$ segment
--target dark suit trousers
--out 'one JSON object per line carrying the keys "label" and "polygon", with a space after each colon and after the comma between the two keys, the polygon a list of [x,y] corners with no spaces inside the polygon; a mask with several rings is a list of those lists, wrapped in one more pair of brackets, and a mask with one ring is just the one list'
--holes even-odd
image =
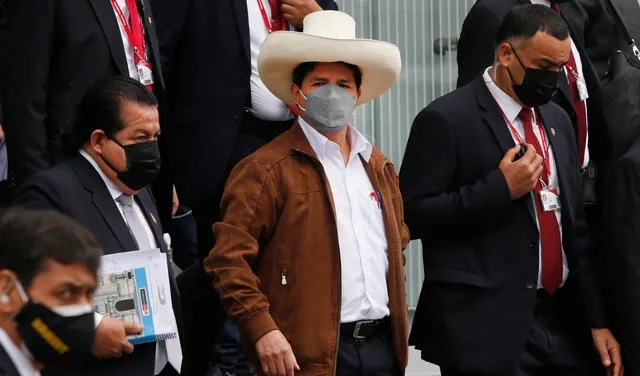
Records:
{"label": "dark suit trousers", "polygon": [[386,326],[381,332],[364,339],[357,339],[353,338],[353,331],[347,332],[341,331],[337,362],[336,376],[394,376],[398,374],[397,363],[395,357],[393,344],[388,326]]}
{"label": "dark suit trousers", "polygon": [[605,374],[601,366],[597,363],[593,346],[578,335],[567,328],[566,320],[571,318],[562,317],[563,313],[559,308],[558,298],[550,296],[540,289],[536,301],[536,305],[533,324],[530,330],[526,344],[515,370],[502,373],[460,372],[441,369],[442,376],[593,376]]}

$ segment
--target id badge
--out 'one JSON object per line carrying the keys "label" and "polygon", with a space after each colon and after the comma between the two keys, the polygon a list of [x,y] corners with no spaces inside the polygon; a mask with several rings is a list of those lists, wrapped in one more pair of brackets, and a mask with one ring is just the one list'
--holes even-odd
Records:
{"label": "id badge", "polygon": [[539,192],[542,207],[545,212],[549,212],[561,209],[561,206],[558,191],[554,189],[544,189]]}
{"label": "id badge", "polygon": [[577,81],[577,87],[579,95],[581,101],[584,101],[589,98],[589,95],[586,83],[583,77],[579,77]]}
{"label": "id badge", "polygon": [[146,86],[149,86],[154,84],[153,73],[151,69],[148,65],[144,63],[141,63],[137,65],[139,76],[140,82]]}

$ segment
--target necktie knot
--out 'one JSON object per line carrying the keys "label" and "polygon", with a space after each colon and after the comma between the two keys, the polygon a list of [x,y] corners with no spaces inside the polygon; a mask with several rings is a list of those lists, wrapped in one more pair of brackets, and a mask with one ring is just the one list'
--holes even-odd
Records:
{"label": "necktie knot", "polygon": [[134,200],[133,196],[122,194],[116,200],[118,203],[125,207],[132,207],[133,205],[133,200]]}
{"label": "necktie knot", "polygon": [[532,109],[523,107],[518,116],[526,126],[533,123],[533,113]]}

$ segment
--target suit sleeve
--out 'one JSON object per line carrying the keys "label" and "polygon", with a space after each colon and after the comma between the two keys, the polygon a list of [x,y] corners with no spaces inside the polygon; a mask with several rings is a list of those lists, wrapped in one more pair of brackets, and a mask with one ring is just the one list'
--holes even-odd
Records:
{"label": "suit sleeve", "polygon": [[606,243],[609,247],[606,252],[609,269],[609,276],[608,280],[615,295],[613,311],[617,313],[616,321],[619,331],[622,336],[622,344],[628,357],[634,363],[636,371],[640,363],[640,309],[640,304],[638,298],[638,291],[640,287],[640,253],[638,246],[640,239],[640,197],[637,190],[640,185],[640,165],[628,159],[622,159],[614,163],[605,183],[608,190],[607,196],[611,199],[603,201],[604,211],[604,222],[607,226]]}
{"label": "suit sleeve", "polygon": [[2,95],[4,115],[4,123],[7,135],[7,144],[11,169],[18,184],[29,176],[50,166],[50,158],[47,144],[48,134],[46,127],[49,77],[49,71],[54,40],[55,15],[51,0],[20,0],[13,3],[7,36],[8,42],[8,52],[4,64]]}
{"label": "suit sleeve", "polygon": [[259,290],[259,279],[253,271],[259,252],[259,248],[271,233],[276,224],[277,212],[274,197],[277,197],[277,188],[267,170],[258,162],[244,159],[233,171],[224,192],[221,204],[223,221],[214,225],[216,245],[204,262],[205,270],[213,276],[214,285],[220,296],[224,307],[228,314],[253,343],[269,332],[278,328],[269,312],[269,303],[267,297]]}
{"label": "suit sleeve", "polygon": [[458,76],[457,87],[463,86],[469,83],[483,73],[484,70],[494,62],[496,49],[495,40],[498,28],[502,20],[497,17],[495,13],[488,9],[484,2],[480,2],[474,5],[464,21],[457,49]]}
{"label": "suit sleeve", "polygon": [[428,234],[454,230],[463,232],[469,229],[477,229],[489,226],[502,220],[505,214],[510,212],[513,205],[505,178],[499,168],[489,171],[472,184],[464,185],[454,189],[449,188],[453,185],[458,162],[458,151],[455,139],[447,120],[443,115],[428,108],[420,113],[413,124],[400,173],[400,185],[405,205],[405,218],[413,239],[425,238]]}

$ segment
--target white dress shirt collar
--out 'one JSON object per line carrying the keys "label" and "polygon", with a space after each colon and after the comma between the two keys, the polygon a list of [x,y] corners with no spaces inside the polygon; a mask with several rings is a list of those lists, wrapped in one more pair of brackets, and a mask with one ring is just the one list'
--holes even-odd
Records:
{"label": "white dress shirt collar", "polygon": [[94,168],[100,176],[103,181],[108,189],[109,192],[112,198],[115,200],[124,194],[104,173],[100,168],[97,163],[86,151],[81,149],[79,152]]}
{"label": "white dress shirt collar", "polygon": [[523,106],[496,85],[489,73],[489,68],[487,68],[483,74],[483,78],[487,86],[493,97],[497,101],[499,106],[502,110],[507,118],[509,122],[513,124],[518,117],[523,107]]}
{"label": "white dress shirt collar", "polygon": [[28,355],[17,346],[13,342],[5,331],[0,327],[0,345],[8,355],[17,371],[22,376],[40,376],[40,372],[34,367]]}
{"label": "white dress shirt collar", "polygon": [[[313,150],[321,161],[325,159],[327,154],[327,147],[331,147],[330,145],[338,146],[337,144],[330,140],[325,136],[310,125],[300,116],[298,120],[303,131]],[[348,135],[351,146],[350,160],[357,154],[361,155],[367,163],[368,163],[373,151],[373,146],[361,133],[349,125]]]}

